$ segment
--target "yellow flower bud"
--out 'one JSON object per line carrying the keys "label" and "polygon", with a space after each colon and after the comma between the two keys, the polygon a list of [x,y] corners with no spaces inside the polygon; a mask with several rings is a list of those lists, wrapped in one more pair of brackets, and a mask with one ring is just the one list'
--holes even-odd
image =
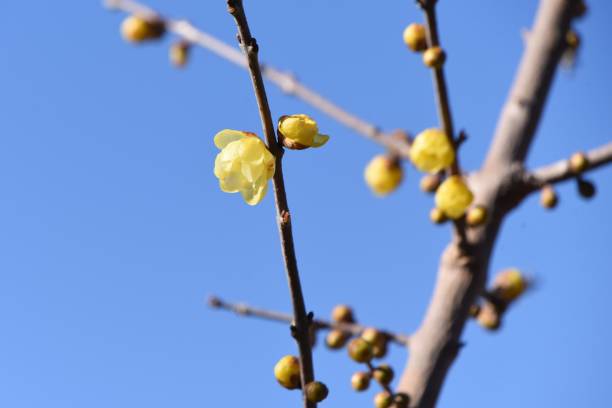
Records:
{"label": "yellow flower bud", "polygon": [[426,50],[423,54],[423,60],[424,64],[428,67],[437,69],[442,67],[446,59],[446,55],[442,48],[435,46],[436,47],[431,47]]}
{"label": "yellow flower bud", "polygon": [[542,188],[540,195],[540,202],[543,207],[547,209],[552,209],[556,207],[558,203],[558,197],[554,189],[551,185],[547,185]]}
{"label": "yellow flower bud", "polygon": [[420,181],[420,189],[424,192],[429,193],[433,193],[437,189],[441,182],[441,177],[437,174],[427,174],[422,177]]}
{"label": "yellow flower bud", "polygon": [[438,208],[435,207],[431,209],[429,216],[431,221],[436,224],[441,224],[447,221],[448,219],[444,213],[443,211]]}
{"label": "yellow flower bud", "polygon": [[416,23],[413,23],[406,27],[403,33],[403,39],[405,43],[412,51],[419,52],[423,51],[427,49],[427,41],[426,30],[424,26]]}
{"label": "yellow flower bud", "polygon": [[348,346],[348,351],[349,355],[354,361],[363,363],[367,362],[371,360],[373,356],[372,351],[372,346],[366,341],[360,338],[356,338],[351,341]]}
{"label": "yellow flower bud", "polygon": [[250,205],[255,205],[263,199],[268,189],[268,181],[275,173],[275,158],[268,150],[262,140],[251,133],[226,129],[216,134],[214,140],[215,144],[221,151],[217,156],[215,161],[214,174],[219,180],[221,190],[230,193],[240,192],[246,203]]}
{"label": "yellow flower bud", "polygon": [[280,134],[283,145],[289,149],[300,150],[312,147],[319,147],[325,144],[329,139],[328,135],[319,134],[318,124],[312,118],[304,114],[294,114],[296,115],[283,116],[279,119],[278,126],[278,130]]}
{"label": "yellow flower bud", "polygon": [[181,41],[174,44],[170,47],[169,53],[169,57],[170,61],[175,67],[180,68],[185,67],[188,61],[191,47],[190,44],[184,41]]}
{"label": "yellow flower bud", "polygon": [[386,391],[382,391],[375,395],[374,402],[375,408],[389,408],[393,403],[393,396]]}
{"label": "yellow flower bud", "polygon": [[393,370],[390,366],[386,364],[382,364],[374,369],[373,374],[374,378],[381,384],[385,385],[389,385],[394,378],[394,374]]}
{"label": "yellow flower bud", "polygon": [[364,173],[364,177],[367,184],[376,196],[384,196],[389,194],[397,188],[403,179],[403,171],[398,160],[395,160],[383,155],[378,155],[373,158],[366,167]]}
{"label": "yellow flower bud", "polygon": [[356,391],[365,391],[363,390],[369,389],[368,388],[370,384],[370,374],[365,372],[356,372],[351,378],[351,384],[352,388]]}
{"label": "yellow flower bud", "polygon": [[309,402],[316,403],[320,402],[327,398],[329,392],[327,386],[323,383],[318,381],[314,381],[309,383],[305,386],[305,391],[306,397]]}
{"label": "yellow flower bud", "polygon": [[473,198],[473,194],[465,183],[462,177],[455,175],[447,178],[436,191],[435,200],[437,208],[443,211],[447,218],[456,219],[461,217],[472,202]]}
{"label": "yellow flower bud", "polygon": [[349,305],[336,305],[332,311],[331,316],[333,321],[337,322],[352,323],[354,322],[354,316],[352,308]]}
{"label": "yellow flower bud", "polygon": [[479,226],[484,224],[487,218],[487,209],[482,206],[476,206],[468,210],[466,217],[466,221],[468,225],[474,227]]}
{"label": "yellow flower bud", "polygon": [[498,329],[501,325],[501,320],[500,315],[495,306],[488,302],[485,302],[482,306],[476,319],[479,324],[484,328],[488,330],[494,331]]}
{"label": "yellow flower bud", "polygon": [[126,41],[137,43],[161,38],[165,32],[165,24],[160,20],[155,20],[147,19],[134,15],[133,15],[126,18],[121,25],[121,34]]}
{"label": "yellow flower bud", "polygon": [[301,384],[300,363],[298,358],[294,356],[288,355],[280,359],[274,367],[274,375],[278,382],[284,387],[291,390],[300,388]]}
{"label": "yellow flower bud", "polygon": [[387,341],[378,344],[374,344],[372,347],[372,351],[373,357],[378,359],[383,358],[386,356],[388,347],[387,346]]}
{"label": "yellow flower bud", "polygon": [[434,174],[452,165],[455,159],[455,152],[454,147],[445,133],[439,129],[431,128],[423,131],[416,136],[410,148],[410,158],[415,167],[421,171]]}
{"label": "yellow flower bud", "polygon": [[326,344],[330,349],[334,350],[341,349],[346,343],[350,339],[350,335],[340,330],[331,330],[326,337]]}
{"label": "yellow flower bud", "polygon": [[528,286],[528,281],[518,269],[512,268],[500,272],[494,279],[492,291],[497,297],[506,302],[509,302],[514,300],[524,293]]}
{"label": "yellow flower bud", "polygon": [[570,157],[569,162],[569,168],[573,173],[578,174],[584,171],[588,166],[588,160],[586,156],[583,152],[576,152]]}

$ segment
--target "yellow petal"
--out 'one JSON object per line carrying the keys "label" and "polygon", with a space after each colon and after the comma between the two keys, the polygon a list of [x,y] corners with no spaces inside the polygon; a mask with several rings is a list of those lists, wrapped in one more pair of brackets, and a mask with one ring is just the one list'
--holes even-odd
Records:
{"label": "yellow petal", "polygon": [[298,114],[282,117],[279,124],[279,130],[284,137],[305,146],[312,146],[314,138],[318,133],[318,127],[316,122],[306,114]]}
{"label": "yellow petal", "polygon": [[328,142],[330,138],[328,135],[319,134],[315,135],[315,136],[311,147],[315,147],[313,148],[319,147],[324,145]]}
{"label": "yellow petal", "polygon": [[452,219],[457,219],[463,215],[473,200],[473,194],[463,180],[461,176],[451,176],[446,179],[438,188],[436,191],[435,200],[436,206],[443,211],[446,216]]}
{"label": "yellow petal", "polygon": [[239,140],[248,136],[245,132],[241,131],[228,129],[224,129],[216,134],[214,137],[214,143],[217,148],[222,149],[232,142]]}
{"label": "yellow petal", "polygon": [[426,129],[417,135],[412,144],[410,150],[410,157],[413,164],[421,171],[432,173],[436,173],[448,167],[454,162],[455,156],[454,148],[443,131],[438,129]]}
{"label": "yellow petal", "polygon": [[244,189],[240,191],[244,200],[247,204],[252,206],[258,204],[265,196],[267,192],[268,188],[268,183],[266,182],[256,186],[252,186],[249,188]]}

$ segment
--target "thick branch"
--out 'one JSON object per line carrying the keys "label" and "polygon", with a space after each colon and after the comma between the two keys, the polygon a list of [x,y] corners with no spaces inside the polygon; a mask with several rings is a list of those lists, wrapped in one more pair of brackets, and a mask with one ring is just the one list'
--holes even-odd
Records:
{"label": "thick branch", "polygon": [[[242,48],[247,57],[249,70],[268,147],[276,159],[276,168],[273,180],[278,224],[282,251],[293,307],[294,320],[292,327],[292,334],[298,344],[300,359],[302,390],[306,389],[305,385],[314,380],[314,371],[309,334],[310,320],[311,316],[307,315],[299,275],[292,232],[291,218],[287,200],[282,169],[282,163],[283,149],[277,140],[260,67],[258,60],[258,46],[256,40],[252,37],[243,6],[242,0],[227,0],[228,10],[235,20],[238,30],[238,38]],[[303,394],[304,408],[316,408],[316,403],[309,402],[304,391]]]}
{"label": "thick branch", "polygon": [[[257,308],[242,304],[235,304],[227,302],[213,296],[207,301],[211,307],[218,309],[230,311],[242,316],[250,316],[257,317],[262,319],[286,323],[293,323],[293,316],[284,313]],[[332,322],[314,317],[311,324],[317,329],[335,329],[349,333],[354,336],[359,336],[367,329],[372,327],[353,323]],[[376,330],[383,334],[388,339],[400,345],[407,346],[409,343],[409,336],[392,332],[387,330],[376,328]]]}
{"label": "thick branch", "polygon": [[[408,158],[409,144],[406,140],[393,137],[392,134],[383,132],[376,126],[345,110],[303,84],[292,75],[267,64],[260,63],[263,76],[286,93],[296,97],[309,104],[343,125],[383,146],[403,158]],[[248,64],[243,54],[234,47],[205,32],[201,31],[185,20],[174,20],[165,18],[167,29],[190,43],[195,44],[244,69],[248,69]],[[106,0],[107,7],[152,18],[160,18],[159,14],[152,9],[132,0]]]}

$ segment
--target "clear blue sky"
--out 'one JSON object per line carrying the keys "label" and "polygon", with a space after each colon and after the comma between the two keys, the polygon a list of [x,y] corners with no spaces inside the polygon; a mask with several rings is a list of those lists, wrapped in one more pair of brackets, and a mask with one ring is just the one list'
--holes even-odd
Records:
{"label": "clear blue sky", "polygon": [[[296,350],[286,327],[207,310],[203,300],[211,293],[273,309],[289,310],[289,299],[280,256],[271,195],[255,208],[219,190],[211,169],[216,153],[211,136],[224,127],[261,131],[247,73],[204,51],[195,51],[191,66],[181,73],[168,66],[166,58],[168,42],[138,48],[124,43],[117,33],[123,15],[106,12],[97,1],[0,2],[2,49],[0,79],[0,406],[14,408],[95,408],[247,406],[297,407],[299,396],[276,386],[271,370],[277,358]],[[598,198],[588,203],[577,197],[573,183],[560,186],[561,205],[554,213],[544,213],[533,196],[506,221],[492,263],[492,271],[515,265],[540,278],[540,286],[511,310],[500,334],[491,335],[470,323],[463,337],[467,343],[443,390],[440,407],[560,407],[609,405],[612,330],[610,316],[612,167],[589,174],[599,187]],[[309,308],[324,317],[337,302],[354,304],[360,321],[409,333],[418,326],[431,293],[439,255],[449,236],[448,227],[433,227],[426,218],[432,200],[417,191],[418,174],[409,168],[404,186],[387,200],[374,199],[361,180],[365,163],[382,149],[269,86],[273,114],[309,113],[318,119],[322,130],[334,137],[324,149],[286,154],[286,177],[303,284]],[[246,2],[263,59],[299,73],[302,80],[353,111],[388,129],[401,128],[416,131],[437,124],[429,74],[400,41],[404,26],[422,18],[412,1],[288,1]],[[519,30],[531,24],[536,2],[528,0],[485,1],[440,1],[441,38],[448,51],[448,80],[456,124],[470,133],[461,160],[469,170],[478,166],[486,150],[523,46]],[[612,139],[612,55],[610,49],[612,4],[604,0],[591,0],[591,13],[578,26],[585,41],[576,71],[558,74],[528,165],[544,164]],[[316,373],[332,390],[325,407],[371,406],[372,391],[360,396],[350,391],[349,377],[359,367],[343,354],[315,350]],[[174,16],[184,17],[233,44],[236,30],[222,0],[150,2]],[[393,347],[389,360],[400,371],[406,356],[403,350]]]}

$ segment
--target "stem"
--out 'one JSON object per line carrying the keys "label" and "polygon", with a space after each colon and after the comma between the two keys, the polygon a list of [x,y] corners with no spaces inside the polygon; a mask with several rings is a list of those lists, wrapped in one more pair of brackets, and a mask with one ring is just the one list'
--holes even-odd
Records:
{"label": "stem", "polygon": [[291,218],[287,200],[282,169],[282,158],[284,150],[277,140],[258,58],[258,46],[256,40],[252,37],[242,2],[242,0],[227,0],[228,10],[235,20],[238,30],[238,38],[242,48],[247,57],[248,66],[259,110],[264,133],[268,147],[276,159],[276,169],[273,180],[278,225],[281,245],[293,308],[293,317],[292,334],[298,345],[299,350],[304,407],[309,408],[314,408],[317,404],[308,401],[305,394],[306,385],[314,380],[314,370],[312,358],[312,352],[309,339],[309,329],[311,316],[307,315],[299,275],[292,233]]}

